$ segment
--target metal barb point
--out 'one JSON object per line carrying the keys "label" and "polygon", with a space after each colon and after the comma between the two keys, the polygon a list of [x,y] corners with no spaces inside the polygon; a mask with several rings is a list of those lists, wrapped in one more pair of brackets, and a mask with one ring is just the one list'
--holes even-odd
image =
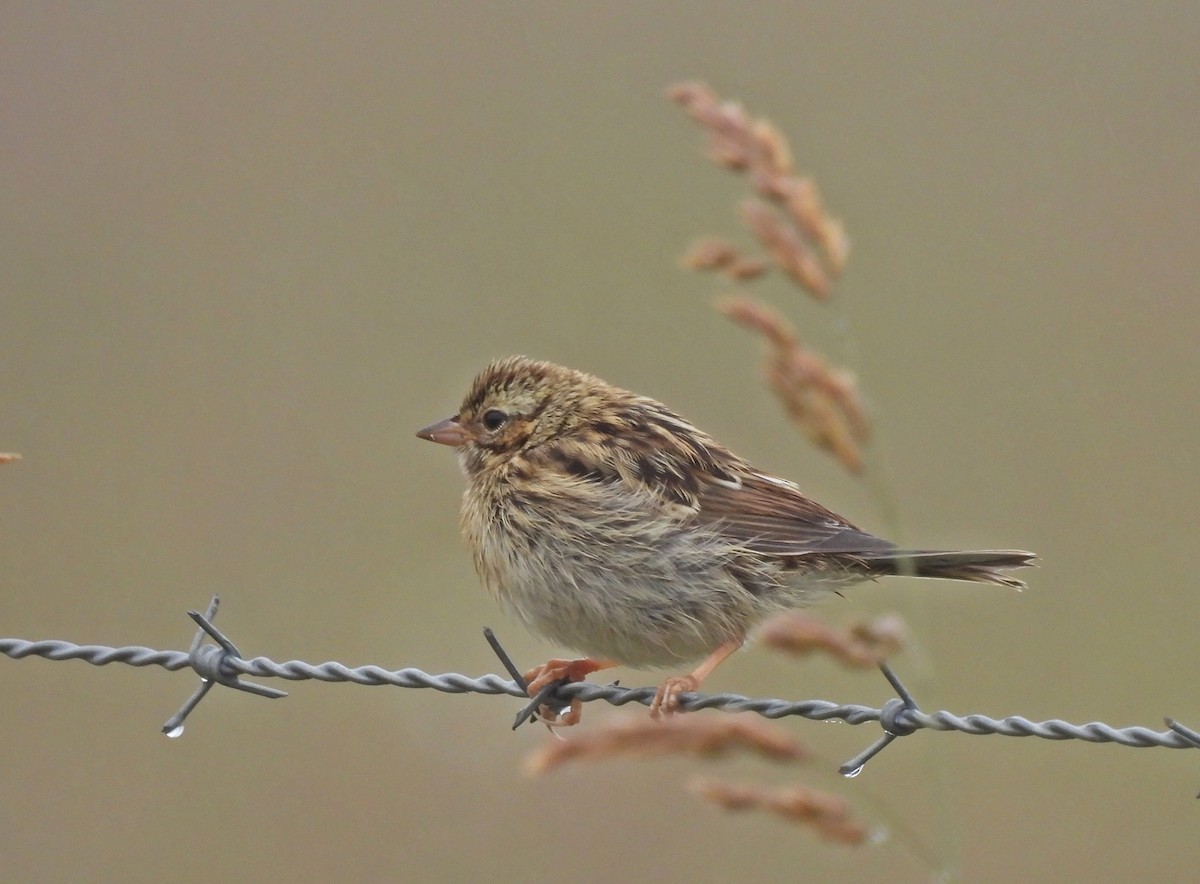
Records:
{"label": "metal barb point", "polygon": [[[170,736],[177,736],[181,733],[185,719],[207,694],[214,684],[219,684],[269,699],[286,697],[286,692],[275,688],[241,681],[236,672],[227,665],[230,659],[241,659],[241,655],[236,647],[212,622],[219,608],[219,596],[214,596],[204,614],[193,611],[188,611],[188,616],[197,623],[199,628],[189,648],[188,663],[201,679],[201,684],[177,712],[162,726],[162,732]],[[203,644],[205,637],[211,638],[217,646]]]}
{"label": "metal barb point", "polygon": [[914,733],[918,727],[909,718],[909,714],[920,711],[915,700],[891,668],[884,662],[879,662],[879,669],[897,694],[897,698],[887,701],[880,711],[879,721],[885,733],[866,749],[839,767],[839,772],[844,776],[856,776],[868,762],[899,737]]}
{"label": "metal barb point", "polygon": [[849,777],[857,776],[866,764],[898,737],[891,733],[886,733],[866,749],[839,767],[838,772],[844,776]]}
{"label": "metal barb point", "polygon": [[[484,627],[485,638],[507,672],[519,688],[528,696],[528,683],[500,643],[491,627]],[[514,731],[526,722],[533,724],[538,720],[537,710],[558,688],[567,683],[565,679],[546,686],[522,708],[516,717],[512,727]]]}
{"label": "metal barb point", "polygon": [[[1190,728],[1170,717],[1166,717],[1164,721],[1167,727],[1173,732],[1191,743],[1196,747],[1200,747],[1200,732]],[[1200,799],[1200,793],[1198,793],[1195,798]]]}
{"label": "metal barb point", "polygon": [[484,627],[484,634],[485,638],[505,669],[519,687],[527,693],[528,685],[523,675],[517,668],[510,657],[504,649],[490,627]]}
{"label": "metal barb point", "polygon": [[[219,609],[220,603],[219,595],[214,595],[210,603],[203,616],[205,621],[211,625],[211,622],[215,617]],[[189,654],[195,654],[199,649],[204,639],[205,631],[202,629],[196,632],[189,650]],[[189,612],[189,616],[191,616],[195,619],[195,612]]]}
{"label": "metal barb point", "polygon": [[1164,719],[1166,725],[1170,730],[1199,747],[1200,747],[1200,732],[1187,727],[1171,717],[1168,717]]}
{"label": "metal barb point", "polygon": [[907,708],[917,712],[917,704],[914,698],[908,691],[899,678],[886,662],[881,661],[878,665],[881,672]]}
{"label": "metal barb point", "polygon": [[512,727],[514,731],[526,722],[531,724],[536,723],[539,719],[537,712],[543,705],[547,704],[560,688],[570,683],[568,679],[563,678],[547,684],[520,710],[515,719]]}

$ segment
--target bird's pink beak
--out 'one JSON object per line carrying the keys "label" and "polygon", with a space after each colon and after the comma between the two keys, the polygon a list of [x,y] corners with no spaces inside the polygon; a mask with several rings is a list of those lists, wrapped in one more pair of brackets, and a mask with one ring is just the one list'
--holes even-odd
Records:
{"label": "bird's pink beak", "polygon": [[419,438],[454,447],[461,446],[467,442],[467,433],[459,422],[458,417],[454,416],[421,429],[416,434]]}

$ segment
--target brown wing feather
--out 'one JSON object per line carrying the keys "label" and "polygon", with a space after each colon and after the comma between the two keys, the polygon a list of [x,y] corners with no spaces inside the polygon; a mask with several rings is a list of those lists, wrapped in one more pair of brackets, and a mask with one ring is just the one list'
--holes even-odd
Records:
{"label": "brown wing feather", "polygon": [[748,548],[767,554],[796,555],[815,552],[876,553],[894,549],[893,544],[860,530],[843,518],[808,498],[795,485],[755,473],[743,473],[739,487],[720,481],[708,481],[698,499],[697,517],[699,521],[718,525],[721,532],[746,544]]}
{"label": "brown wing feather", "polygon": [[752,550],[766,554],[795,555],[810,553],[883,553],[895,546],[863,531],[807,497],[793,484],[765,476],[702,432],[658,403],[638,397],[608,415],[609,420],[597,422],[541,448],[538,454],[543,462],[581,480],[623,484],[634,494],[703,525],[710,526]]}

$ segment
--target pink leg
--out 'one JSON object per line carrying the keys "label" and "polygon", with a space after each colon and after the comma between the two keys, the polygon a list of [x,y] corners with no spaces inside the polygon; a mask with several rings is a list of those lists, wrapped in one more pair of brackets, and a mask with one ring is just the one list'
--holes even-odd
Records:
{"label": "pink leg", "polygon": [[726,659],[742,646],[743,640],[739,638],[729,640],[718,647],[688,675],[670,677],[661,684],[650,707],[651,717],[656,718],[673,714],[678,711],[680,694],[698,690],[702,682]]}

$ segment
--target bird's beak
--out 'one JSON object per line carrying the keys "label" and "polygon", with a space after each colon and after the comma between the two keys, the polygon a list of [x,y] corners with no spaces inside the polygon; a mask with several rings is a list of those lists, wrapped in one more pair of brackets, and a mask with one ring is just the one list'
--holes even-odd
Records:
{"label": "bird's beak", "polygon": [[460,423],[456,415],[419,430],[416,434],[419,438],[454,447],[461,446],[467,442],[467,433]]}

